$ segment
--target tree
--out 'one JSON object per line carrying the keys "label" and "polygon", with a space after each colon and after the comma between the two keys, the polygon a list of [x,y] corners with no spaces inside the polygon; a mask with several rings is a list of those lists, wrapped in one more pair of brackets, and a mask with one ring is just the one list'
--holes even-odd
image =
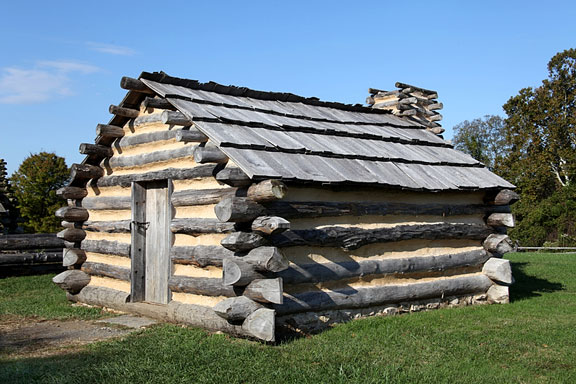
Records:
{"label": "tree", "polygon": [[554,56],[548,64],[549,77],[538,88],[524,88],[515,96],[509,99],[503,107],[507,115],[504,128],[504,138],[508,146],[508,153],[496,167],[504,177],[518,186],[522,199],[514,208],[517,215],[518,226],[510,233],[527,245],[539,245],[544,241],[557,241],[561,238],[572,239],[576,243],[576,213],[573,208],[576,203],[576,130],[576,49],[569,49]]}
{"label": "tree", "polygon": [[10,182],[6,177],[7,176],[6,167],[6,162],[2,159],[0,159],[0,234],[7,233],[12,233],[16,231],[18,226],[18,211],[16,208],[15,200],[12,194]]}
{"label": "tree", "polygon": [[508,148],[506,145],[503,134],[504,130],[504,119],[499,116],[493,115],[487,115],[482,118],[478,118],[471,121],[467,120],[453,127],[455,134],[453,142],[456,149],[460,150],[470,155],[477,160],[485,164],[489,169],[494,170],[496,164],[498,164],[506,154]]}
{"label": "tree", "polygon": [[510,144],[510,154],[502,164],[512,182],[516,183],[531,199],[540,200],[550,196],[556,190],[574,182],[576,168],[576,49],[570,49],[554,56],[548,64],[549,78],[543,81],[541,87],[522,89],[518,95],[511,98],[503,107],[507,115],[505,130],[506,141]]}
{"label": "tree", "polygon": [[56,190],[63,186],[69,175],[69,171],[64,159],[52,153],[41,152],[41,153],[31,155],[23,161],[18,170],[12,175],[11,179],[15,196],[18,202],[18,207],[24,220],[23,227],[26,232],[54,232],[59,230],[59,220],[54,216],[55,212],[61,205],[61,199],[56,196]]}

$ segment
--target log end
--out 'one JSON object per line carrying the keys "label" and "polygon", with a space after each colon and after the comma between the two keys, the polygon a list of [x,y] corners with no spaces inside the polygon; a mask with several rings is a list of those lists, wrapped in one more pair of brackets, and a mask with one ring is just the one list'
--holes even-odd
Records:
{"label": "log end", "polygon": [[509,260],[502,259],[498,258],[491,258],[483,265],[482,272],[492,280],[502,285],[510,285],[514,283],[514,279],[512,275],[511,265]]}
{"label": "log end", "polygon": [[255,311],[245,319],[242,325],[242,329],[256,338],[268,342],[275,342],[275,311],[271,309],[262,308]]}
{"label": "log end", "polygon": [[263,307],[262,305],[244,296],[239,296],[226,299],[220,302],[215,306],[213,308],[214,312],[219,316],[225,319],[229,322],[238,322],[245,319],[255,311]]}
{"label": "log end", "polygon": [[88,285],[91,279],[89,275],[82,271],[78,270],[67,270],[55,276],[55,277],[51,280],[61,288],[71,293],[75,294],[79,292],[87,285]]}

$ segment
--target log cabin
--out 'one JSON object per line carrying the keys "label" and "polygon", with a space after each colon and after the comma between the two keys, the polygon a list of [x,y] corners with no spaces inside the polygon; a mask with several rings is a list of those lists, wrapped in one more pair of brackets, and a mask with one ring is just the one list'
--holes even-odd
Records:
{"label": "log cabin", "polygon": [[72,166],[70,184],[57,192],[68,204],[57,211],[65,229],[57,235],[65,240],[63,263],[69,269],[53,278],[71,300],[271,342],[279,331],[308,332],[358,317],[408,312],[457,305],[507,302],[512,277],[509,262],[501,256],[514,248],[505,230],[515,224],[509,206],[518,199],[514,186],[468,155],[458,151],[443,138],[436,92],[397,82],[395,91],[369,90],[368,106],[327,102],[286,93],[267,92],[171,77],[163,73],[143,73],[137,79],[124,77],[120,86],[128,92],[121,102],[108,108],[113,117],[107,124],[97,124],[95,142],[79,145],[85,161]]}

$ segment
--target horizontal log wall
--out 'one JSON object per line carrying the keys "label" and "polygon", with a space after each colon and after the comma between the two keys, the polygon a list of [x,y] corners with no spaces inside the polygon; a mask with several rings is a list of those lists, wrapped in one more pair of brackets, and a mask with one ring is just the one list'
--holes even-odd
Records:
{"label": "horizontal log wall", "polygon": [[[282,233],[265,237],[270,245],[278,246],[290,261],[289,268],[275,274],[283,279],[285,304],[274,306],[278,314],[286,314],[319,310],[369,307],[385,304],[389,293],[392,300],[417,300],[442,296],[443,287],[456,296],[485,293],[491,283],[479,272],[490,255],[482,246],[483,240],[495,230],[486,223],[487,217],[494,212],[509,213],[509,206],[496,206],[484,201],[484,193],[440,193],[436,194],[409,192],[397,193],[371,189],[324,189],[289,185],[286,198],[280,201],[261,203],[259,208],[240,200],[219,204],[219,217],[230,218],[231,222],[251,221],[253,217],[267,214],[279,216],[290,220],[290,229]],[[238,211],[228,208],[236,204]]]}

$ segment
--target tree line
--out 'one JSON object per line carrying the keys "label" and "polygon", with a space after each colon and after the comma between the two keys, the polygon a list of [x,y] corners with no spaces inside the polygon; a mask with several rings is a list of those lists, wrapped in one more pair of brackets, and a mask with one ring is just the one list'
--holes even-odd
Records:
{"label": "tree line", "polygon": [[490,116],[462,122],[454,127],[454,144],[456,148],[468,153],[498,174],[516,185],[521,196],[521,201],[512,207],[516,217],[516,226],[509,235],[525,246],[576,246],[576,49],[570,49],[554,55],[548,64],[548,76],[539,87],[522,88],[518,94],[510,98],[503,106],[506,117]]}
{"label": "tree line", "polygon": [[41,152],[36,154],[32,154],[23,161],[16,172],[9,178],[7,177],[5,160],[0,159],[0,234],[15,233],[51,233],[59,231],[61,227],[59,219],[55,215],[55,211],[62,206],[62,201],[55,192],[65,184],[70,174],[64,158],[60,157],[53,153]]}

